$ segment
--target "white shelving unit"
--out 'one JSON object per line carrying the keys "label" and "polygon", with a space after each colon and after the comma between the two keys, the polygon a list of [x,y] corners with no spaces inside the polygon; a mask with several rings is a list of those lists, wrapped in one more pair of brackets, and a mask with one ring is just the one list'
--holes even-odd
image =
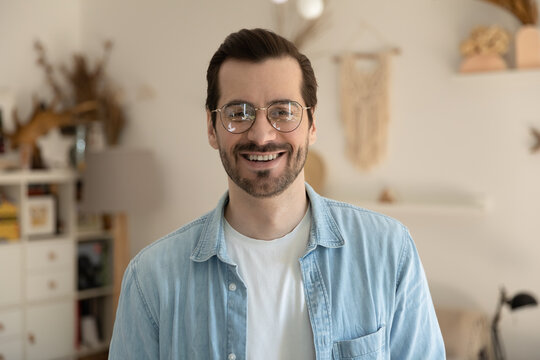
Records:
{"label": "white shelving unit", "polygon": [[[0,239],[0,360],[27,360],[74,359],[107,350],[111,335],[114,318],[112,276],[101,286],[78,291],[78,247],[101,241],[109,247],[108,267],[112,271],[112,259],[113,243],[111,234],[103,230],[77,232],[76,173],[68,170],[49,171],[14,171],[0,174],[0,192],[18,207],[17,221],[21,237],[8,241]],[[29,190],[33,185],[52,186],[58,223],[54,232],[46,235],[32,235],[28,228],[29,202]],[[81,314],[83,307],[94,309],[101,337],[91,345],[82,343]]]}
{"label": "white shelving unit", "polygon": [[[15,359],[40,360],[72,357],[75,353],[74,347],[76,334],[75,327],[76,272],[75,251],[76,215],[74,182],[75,174],[70,171],[16,171],[7,173],[0,173],[0,191],[18,207],[18,222],[20,238],[11,242],[0,241],[0,359],[6,360]],[[55,225],[56,231],[45,235],[32,235],[28,226],[30,190],[33,185],[51,186],[51,195],[55,200],[56,217],[58,221]]]}

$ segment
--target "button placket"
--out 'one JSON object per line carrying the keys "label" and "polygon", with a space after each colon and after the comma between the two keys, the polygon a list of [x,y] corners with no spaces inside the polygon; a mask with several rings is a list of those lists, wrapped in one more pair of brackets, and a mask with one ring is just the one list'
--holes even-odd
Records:
{"label": "button placket", "polygon": [[238,274],[236,266],[232,265],[228,267],[227,276],[224,290],[227,290],[227,349],[226,356],[227,360],[245,360],[246,339],[247,321],[247,297],[246,290]]}

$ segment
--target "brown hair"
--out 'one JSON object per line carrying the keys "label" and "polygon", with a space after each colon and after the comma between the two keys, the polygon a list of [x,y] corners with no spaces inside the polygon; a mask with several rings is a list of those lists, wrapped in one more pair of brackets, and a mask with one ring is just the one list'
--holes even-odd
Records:
{"label": "brown hair", "polygon": [[[317,84],[314,72],[310,61],[305,55],[301,54],[293,43],[286,39],[268,30],[258,28],[256,29],[243,29],[237,32],[228,35],[215,53],[210,61],[207,71],[207,88],[206,109],[211,110],[216,109],[220,93],[218,78],[219,71],[224,61],[230,58],[257,62],[261,62],[270,58],[277,58],[285,56],[290,56],[298,61],[302,72],[302,78],[301,93],[306,106],[311,107],[317,105]],[[313,119],[311,109],[308,112],[309,125],[311,126]],[[216,113],[212,113],[212,123],[215,128]]]}

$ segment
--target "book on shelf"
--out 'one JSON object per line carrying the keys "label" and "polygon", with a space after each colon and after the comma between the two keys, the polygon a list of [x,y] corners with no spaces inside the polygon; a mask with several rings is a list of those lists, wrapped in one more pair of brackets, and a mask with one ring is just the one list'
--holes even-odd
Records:
{"label": "book on shelf", "polygon": [[112,276],[111,272],[110,255],[110,243],[108,239],[98,239],[100,238],[79,242],[77,247],[78,259],[78,289],[79,291],[102,287],[110,285]]}

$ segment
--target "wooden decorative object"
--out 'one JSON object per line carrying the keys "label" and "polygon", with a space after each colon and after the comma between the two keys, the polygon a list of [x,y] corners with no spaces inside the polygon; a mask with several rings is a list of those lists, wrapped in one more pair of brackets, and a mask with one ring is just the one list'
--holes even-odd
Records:
{"label": "wooden decorative object", "polygon": [[464,58],[460,66],[460,72],[464,73],[490,71],[506,70],[507,65],[502,56],[508,52],[509,48],[510,36],[507,31],[497,26],[480,26],[473,29],[467,39],[460,44],[460,51]]}
{"label": "wooden decorative object", "polygon": [[538,8],[535,0],[483,0],[485,1],[504,8],[518,18],[522,25],[521,29],[515,34],[516,68],[540,68],[540,31],[537,27],[538,21]]}
{"label": "wooden decorative object", "polygon": [[532,135],[535,137],[535,141],[536,141],[535,145],[531,148],[531,152],[534,153],[540,151],[540,131],[534,128],[531,128]]}
{"label": "wooden decorative object", "polygon": [[540,31],[536,26],[530,25],[525,25],[520,28],[516,34],[515,39],[516,45],[516,64],[517,68],[540,68]]}
{"label": "wooden decorative object", "polygon": [[481,72],[494,71],[498,71],[507,69],[507,65],[500,55],[494,54],[478,54],[467,57],[462,60],[459,71],[462,73]]}
{"label": "wooden decorative object", "polygon": [[389,188],[384,188],[379,197],[378,201],[382,203],[394,203],[396,200],[394,192]]}
{"label": "wooden decorative object", "polygon": [[114,239],[114,255],[113,288],[113,305],[115,310],[117,308],[120,294],[123,275],[130,261],[128,229],[127,216],[125,212],[120,212],[113,215],[113,226],[112,231]]}

